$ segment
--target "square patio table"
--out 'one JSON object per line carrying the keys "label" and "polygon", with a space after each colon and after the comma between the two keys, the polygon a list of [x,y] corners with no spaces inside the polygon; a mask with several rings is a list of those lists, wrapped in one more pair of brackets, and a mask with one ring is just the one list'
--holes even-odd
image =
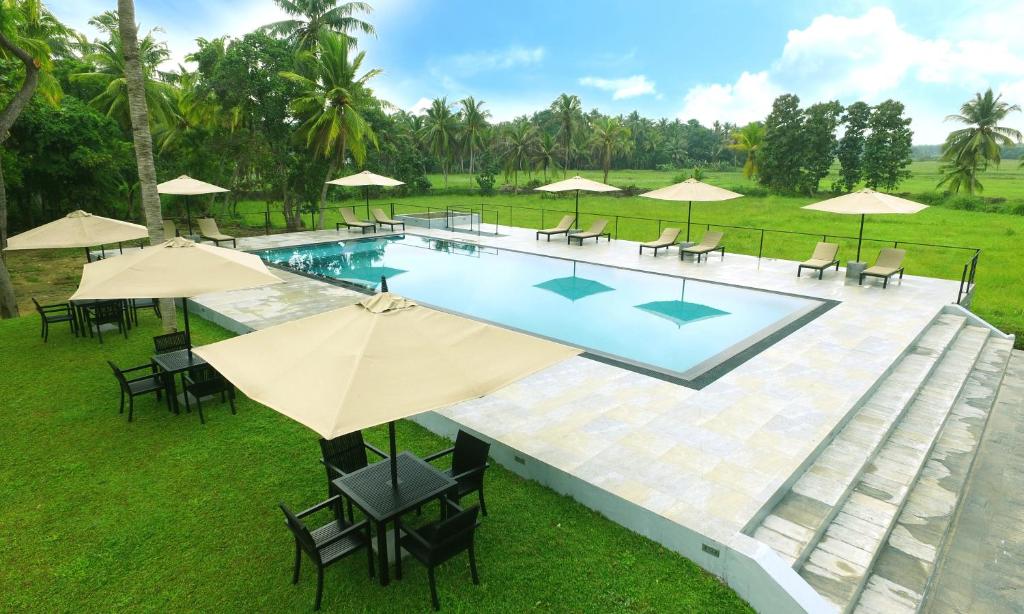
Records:
{"label": "square patio table", "polygon": [[205,360],[187,349],[152,355],[151,361],[165,374],[165,384],[171,409],[178,414],[179,409],[174,378],[176,374],[184,372],[196,366],[206,364]]}
{"label": "square patio table", "polygon": [[[390,464],[391,460],[383,460],[333,480],[335,487],[377,525],[377,545],[381,585],[389,585],[387,542],[386,532],[388,523],[395,522],[395,559],[399,562],[401,553],[397,520],[404,514],[434,499],[438,499],[457,485],[456,481],[422,459],[409,452],[402,452],[395,457],[399,481],[397,490],[392,487]],[[395,575],[397,579],[401,579],[401,566],[397,566]]]}

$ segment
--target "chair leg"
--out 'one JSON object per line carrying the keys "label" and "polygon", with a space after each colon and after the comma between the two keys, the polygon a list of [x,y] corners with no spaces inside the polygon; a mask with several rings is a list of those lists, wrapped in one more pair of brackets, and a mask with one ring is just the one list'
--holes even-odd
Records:
{"label": "chair leg", "polygon": [[232,386],[228,391],[228,400],[232,415],[236,415],[235,396],[235,391]]}
{"label": "chair leg", "polygon": [[481,511],[484,516],[488,516],[485,502],[484,491],[482,483],[478,492]]}
{"label": "chair leg", "polygon": [[297,584],[299,580],[300,573],[301,559],[301,547],[297,538],[295,541],[295,562],[293,568],[293,574],[292,583]]}
{"label": "chair leg", "polygon": [[324,570],[323,566],[318,565],[317,590],[315,602],[315,610],[320,610],[322,598],[323,586],[323,580]]}
{"label": "chair leg", "polygon": [[819,269],[819,280],[822,280],[823,278],[823,273],[824,269]]}
{"label": "chair leg", "polygon": [[435,571],[433,566],[428,566],[428,573],[429,585],[431,596],[431,600],[434,610],[439,610],[440,608],[439,601],[437,595],[436,584]]}
{"label": "chair leg", "polygon": [[401,556],[400,533],[399,524],[397,519],[395,523],[394,544],[395,572],[396,580],[402,580],[402,565]]}
{"label": "chair leg", "polygon": [[[196,398],[197,408],[198,413],[201,423],[201,424],[205,424],[205,420],[202,408],[202,403],[201,399],[198,395]],[[188,394],[186,391],[186,399]]]}
{"label": "chair leg", "polygon": [[470,564],[471,575],[473,583],[477,585],[479,584],[479,579],[475,556],[475,551],[474,546],[471,542],[468,552]]}

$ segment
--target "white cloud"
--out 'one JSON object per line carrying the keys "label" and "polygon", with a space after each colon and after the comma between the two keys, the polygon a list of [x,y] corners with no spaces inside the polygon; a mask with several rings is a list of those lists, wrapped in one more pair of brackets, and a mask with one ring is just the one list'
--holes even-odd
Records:
{"label": "white cloud", "polygon": [[680,120],[696,119],[703,124],[709,125],[715,121],[727,121],[742,125],[765,117],[770,110],[774,99],[782,93],[782,89],[772,81],[767,71],[755,73],[743,72],[734,84],[703,84],[691,88],[684,98],[683,107],[678,114]]}
{"label": "white cloud", "polygon": [[432,105],[432,100],[422,96],[417,102],[407,109],[408,113],[415,115],[420,115],[425,113]]}
{"label": "white cloud", "polygon": [[452,56],[438,63],[438,68],[441,72],[452,73],[464,77],[486,72],[508,69],[541,63],[545,55],[545,49],[541,47],[528,48],[520,46],[511,46],[504,50],[471,52]]}
{"label": "white cloud", "polygon": [[610,79],[587,76],[579,79],[579,84],[584,86],[593,87],[605,91],[611,91],[613,100],[618,100],[656,93],[655,83],[647,80],[646,75],[635,75],[626,78]]}

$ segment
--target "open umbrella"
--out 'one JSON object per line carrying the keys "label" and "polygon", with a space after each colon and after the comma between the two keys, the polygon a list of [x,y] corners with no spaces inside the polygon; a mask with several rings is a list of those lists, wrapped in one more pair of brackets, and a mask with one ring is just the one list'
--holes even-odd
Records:
{"label": "open umbrella", "polygon": [[368,196],[368,186],[374,186],[393,187],[405,184],[403,182],[387,177],[375,174],[365,169],[364,171],[348,176],[332,180],[325,182],[328,184],[351,187],[364,187],[364,193],[367,210],[369,205]]}
{"label": "open umbrella", "polygon": [[571,276],[555,278],[534,285],[534,287],[553,292],[573,302],[580,299],[596,294],[614,290],[615,289],[595,280],[576,276],[576,261],[573,261],[573,272]]}
{"label": "open umbrella", "polygon": [[619,191],[620,189],[613,186],[583,178],[578,175],[568,179],[543,186],[534,188],[539,191],[553,192],[576,191],[575,206],[575,214],[574,227],[579,228],[579,194],[581,191],[596,192],[604,192]]}
{"label": "open umbrella", "polygon": [[693,202],[712,202],[729,200],[741,197],[743,195],[728,190],[704,183],[693,178],[690,178],[682,182],[639,195],[646,198],[670,201],[684,201],[688,202],[686,241],[690,241],[690,222]]}
{"label": "open umbrella", "polygon": [[394,426],[395,420],[488,394],[581,351],[557,343],[422,306],[388,292],[372,296],[358,304],[308,317],[197,348],[195,352],[249,397],[301,423],[328,439],[385,422],[389,424],[392,487],[398,488]]}
{"label": "open umbrella", "polygon": [[913,214],[926,208],[928,206],[912,201],[866,188],[861,190],[802,207],[805,209],[835,213],[861,216],[856,261],[860,261],[865,215],[870,214]]}
{"label": "open umbrella", "polygon": [[[206,293],[264,286],[282,282],[279,278],[273,275],[258,256],[234,250],[196,243],[181,236],[147,249],[85,265],[80,286],[70,300],[97,299],[168,298],[186,298]],[[187,300],[183,300],[185,331],[191,341]]]}
{"label": "open umbrella", "polygon": [[[188,196],[227,192],[230,190],[192,178],[186,175],[182,175],[175,179],[164,182],[157,185],[157,190],[160,194],[183,195]],[[186,197],[186,209],[189,236],[192,234],[190,207],[190,201]],[[164,237],[169,239],[172,237]]]}
{"label": "open umbrella", "polygon": [[77,210],[64,217],[11,237],[5,250],[51,249],[68,248],[85,248],[87,261],[91,260],[89,247],[147,238],[148,234],[146,227],[132,223],[94,215],[84,211]]}

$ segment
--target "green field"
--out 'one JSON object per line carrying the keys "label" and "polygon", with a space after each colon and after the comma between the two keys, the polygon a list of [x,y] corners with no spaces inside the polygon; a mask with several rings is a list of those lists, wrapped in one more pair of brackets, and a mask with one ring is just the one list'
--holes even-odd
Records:
{"label": "green field", "polygon": [[[1024,333],[1024,256],[1019,249],[1024,232],[1024,215],[963,210],[947,206],[933,206],[917,215],[868,217],[865,227],[864,259],[872,261],[879,248],[897,242],[981,248],[973,310],[1007,333]],[[841,243],[840,259],[852,259],[856,252],[856,241],[834,236],[855,237],[860,218],[801,210],[802,206],[826,197],[751,196],[719,203],[698,203],[693,206],[694,235],[699,236],[706,224],[736,226],[813,233],[805,236],[766,231],[763,237],[759,230],[725,229],[729,251],[779,258],[806,259],[824,233]],[[572,196],[552,196],[534,192],[483,196],[466,191],[472,178],[467,175],[451,175],[448,182],[454,192],[395,198],[384,194],[371,202],[384,205],[393,202],[396,213],[444,209],[448,207],[483,209],[484,227],[496,223],[534,228],[554,225],[562,212],[573,210]],[[660,218],[664,227],[685,221],[686,205],[640,198],[584,194],[581,198],[581,221],[585,224],[597,217],[609,218],[618,238],[649,241],[658,235]],[[972,250],[907,245],[907,273],[959,280]],[[997,206],[1009,209],[1024,202],[1024,171],[1008,160],[1000,171],[985,174],[986,197],[1008,199]],[[669,184],[678,173],[651,171],[613,171],[608,183],[653,188]],[[939,172],[937,162],[918,162],[914,166],[915,177],[906,184],[906,191],[932,192]],[[705,181],[728,188],[749,189],[755,185],[736,172],[706,172]],[[257,233],[262,228],[265,203],[244,202],[239,206],[244,223]],[[357,205],[357,213],[364,215],[361,200],[354,197],[331,205]],[[272,215],[272,223],[278,230],[285,225],[282,215]],[[337,210],[326,213],[330,228],[338,217]],[[584,172],[585,177],[601,180],[601,172]],[[436,189],[442,185],[440,176],[430,176]]]}
{"label": "green field", "polygon": [[[49,343],[42,343],[35,316],[0,321],[0,364],[5,365],[0,400],[7,436],[0,448],[0,481],[4,485],[1,521],[0,611],[9,612],[244,612],[312,612],[316,569],[305,560],[299,586],[290,584],[294,545],[276,502],[302,509],[325,498],[325,479],[315,435],[303,426],[248,399],[240,398],[237,416],[218,403],[204,403],[205,427],[194,414],[173,415],[152,396],[137,399],[134,423],[118,413],[118,389],[106,359],[125,367],[149,362],[153,337],[161,332],[158,320],[146,312],[128,340],[110,334],[101,347],[95,339],[75,339],[64,326],[52,328]],[[476,536],[481,585],[472,585],[465,556],[438,569],[441,606],[448,612],[570,611],[575,612],[740,612],[751,611],[728,587],[684,558],[539,485],[495,466],[487,472],[488,511]],[[367,578],[365,556],[357,555],[328,568],[325,579],[324,612],[429,612],[426,569],[412,561],[404,566],[405,578],[384,588]],[[400,447],[422,455],[451,445],[416,425],[402,420],[397,427]],[[211,343],[230,334],[198,317],[191,328],[197,344]],[[367,429],[368,440],[386,447],[386,428]],[[434,518],[437,507],[432,505],[410,523]]]}

